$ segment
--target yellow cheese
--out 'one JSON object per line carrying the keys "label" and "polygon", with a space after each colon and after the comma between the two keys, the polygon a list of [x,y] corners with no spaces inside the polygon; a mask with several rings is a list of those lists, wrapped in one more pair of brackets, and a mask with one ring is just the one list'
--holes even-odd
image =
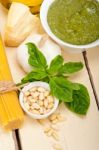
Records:
{"label": "yellow cheese", "polygon": [[19,46],[31,33],[36,28],[35,23],[37,17],[31,13],[29,7],[21,3],[13,2],[11,5],[11,6],[8,12],[8,15],[6,23],[5,32],[4,38],[5,44],[6,46],[15,47]]}
{"label": "yellow cheese", "polygon": [[23,3],[29,6],[37,6],[41,4],[43,0],[8,0],[11,2],[18,2]]}
{"label": "yellow cheese", "polygon": [[34,6],[30,7],[31,12],[34,14],[36,14],[40,12],[40,9],[41,5],[37,5],[39,6]]}
{"label": "yellow cheese", "polygon": [[[19,128],[21,125],[23,121],[24,117],[24,116],[23,112],[19,104],[18,99],[16,92],[7,92],[9,93],[0,94],[0,122],[5,129],[9,130],[13,130]],[[0,37],[0,80],[6,80],[11,81],[12,79],[11,75],[7,61],[6,54],[5,54],[1,39]]]}

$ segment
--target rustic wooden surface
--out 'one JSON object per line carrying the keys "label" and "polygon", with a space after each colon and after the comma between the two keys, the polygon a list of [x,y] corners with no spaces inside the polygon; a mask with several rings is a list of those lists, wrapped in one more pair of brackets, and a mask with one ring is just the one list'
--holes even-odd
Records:
{"label": "rustic wooden surface", "polygon": [[[61,139],[60,142],[63,147],[63,150],[99,150],[99,46],[95,48],[93,48],[83,53],[79,54],[71,54],[64,52],[63,53],[63,54],[65,61],[82,61],[85,65],[84,69],[79,73],[78,74],[71,77],[71,80],[80,82],[86,85],[89,91],[91,100],[91,103],[87,116],[83,117],[83,118],[76,115],[65,108],[63,104],[61,105],[59,109],[64,113],[66,117],[66,121],[61,124],[60,125],[60,135]],[[55,142],[51,139],[47,138],[45,134],[43,132],[43,128],[37,121],[32,119],[27,116],[26,115],[25,121],[23,127],[19,130],[14,131],[8,133],[4,132],[2,128],[0,128],[0,150],[49,150],[53,150],[52,145]],[[24,73],[19,66],[16,59],[16,49],[14,48],[5,48],[13,78],[15,82],[19,82],[20,80],[24,75]],[[4,32],[4,28],[6,20],[7,15],[7,11],[1,6],[0,7],[0,28],[2,36],[3,38]]]}

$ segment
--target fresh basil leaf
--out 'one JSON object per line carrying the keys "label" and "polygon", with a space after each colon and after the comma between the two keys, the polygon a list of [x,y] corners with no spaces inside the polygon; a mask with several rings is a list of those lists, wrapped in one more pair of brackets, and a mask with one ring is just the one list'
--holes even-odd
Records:
{"label": "fresh basil leaf", "polygon": [[28,76],[25,76],[21,81],[22,84],[30,82],[38,81],[32,78],[29,79]]}
{"label": "fresh basil leaf", "polygon": [[52,61],[48,70],[49,74],[53,74],[51,75],[55,74],[54,75],[58,73],[58,71],[60,68],[61,66],[62,68],[63,60],[62,56],[59,55],[55,57]]}
{"label": "fresh basil leaf", "polygon": [[47,62],[45,57],[44,56],[38,49],[34,43],[29,43],[25,44],[28,46],[28,52],[30,56],[28,61],[31,66],[38,68],[46,68],[47,66]]}
{"label": "fresh basil leaf", "polygon": [[48,76],[44,78],[43,77],[42,81],[45,82],[49,83],[50,80]]}
{"label": "fresh basil leaf", "polygon": [[51,90],[52,94],[61,101],[68,102],[69,102],[73,101],[72,96],[72,90],[71,89],[66,87],[64,88],[61,86],[56,83],[58,82],[56,82],[54,77],[52,78],[51,78],[49,83]]}
{"label": "fresh basil leaf", "polygon": [[73,101],[69,103],[66,103],[66,104],[70,110],[71,110],[76,113],[83,115],[85,115],[86,114],[90,104],[90,99],[87,88],[83,85],[81,84],[77,84],[81,87],[80,88],[78,91],[74,90],[73,93]]}
{"label": "fresh basil leaf", "polygon": [[65,78],[66,77],[55,77],[55,80],[57,84],[64,88],[69,88],[73,90],[79,90],[80,88],[78,84],[77,83],[73,83]]}
{"label": "fresh basil leaf", "polygon": [[83,68],[83,64],[80,62],[67,62],[69,63],[65,63],[60,69],[59,73],[62,74],[69,74],[74,73],[79,71]]}
{"label": "fresh basil leaf", "polygon": [[41,80],[46,77],[47,77],[47,73],[45,71],[38,69],[36,70],[34,70],[27,74],[26,77],[23,78],[23,81],[31,81],[34,80],[32,81],[37,80]]}

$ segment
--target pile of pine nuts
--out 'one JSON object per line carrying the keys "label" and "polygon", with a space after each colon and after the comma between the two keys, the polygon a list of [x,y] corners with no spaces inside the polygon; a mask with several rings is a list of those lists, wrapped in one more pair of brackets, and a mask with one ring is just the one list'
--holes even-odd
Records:
{"label": "pile of pine nuts", "polygon": [[55,103],[54,98],[51,94],[50,91],[44,88],[39,86],[40,87],[34,87],[29,90],[28,89],[25,93],[24,91],[24,100],[23,98],[25,108],[30,112],[35,114],[42,115],[49,113],[53,108],[54,106],[54,101]]}
{"label": "pile of pine nuts", "polygon": [[[58,143],[53,144],[53,148],[56,150],[63,150],[62,146],[59,144],[60,139],[59,136],[59,132],[58,134],[59,130],[59,126],[57,124],[60,122],[66,121],[65,120],[64,116],[60,113],[55,113],[53,114],[48,118],[49,122],[50,123],[48,127],[44,128],[44,132],[48,137],[52,137],[54,140],[58,142]],[[43,120],[39,120],[40,124],[43,125],[44,125],[44,121]]]}

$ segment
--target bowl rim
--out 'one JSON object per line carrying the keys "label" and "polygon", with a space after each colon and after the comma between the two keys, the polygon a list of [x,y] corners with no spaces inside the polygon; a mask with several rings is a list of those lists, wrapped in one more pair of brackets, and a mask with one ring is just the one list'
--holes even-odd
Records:
{"label": "bowl rim", "polygon": [[34,81],[36,82],[32,82],[25,86],[22,90],[19,95],[19,98],[20,104],[23,109],[28,115],[34,119],[42,119],[46,118],[56,111],[57,108],[59,103],[59,101],[55,96],[54,99],[55,101],[54,106],[51,110],[51,111],[46,114],[42,115],[36,114],[30,112],[25,108],[23,98],[24,100],[23,96],[24,98],[24,94],[23,93],[28,90],[32,88],[33,87],[40,86],[45,88],[49,90],[50,92],[50,88],[48,83],[40,81]]}
{"label": "bowl rim", "polygon": [[83,45],[74,45],[63,41],[56,36],[51,30],[48,24],[47,19],[48,10],[51,5],[55,0],[50,0],[48,1],[44,0],[41,6],[40,11],[40,17],[42,25],[45,30],[50,37],[55,41],[61,45],[65,46],[64,47],[68,46],[67,47],[76,48],[80,49],[79,48],[83,49],[95,47],[95,46],[99,45],[99,39],[98,39],[95,41],[91,43]]}

